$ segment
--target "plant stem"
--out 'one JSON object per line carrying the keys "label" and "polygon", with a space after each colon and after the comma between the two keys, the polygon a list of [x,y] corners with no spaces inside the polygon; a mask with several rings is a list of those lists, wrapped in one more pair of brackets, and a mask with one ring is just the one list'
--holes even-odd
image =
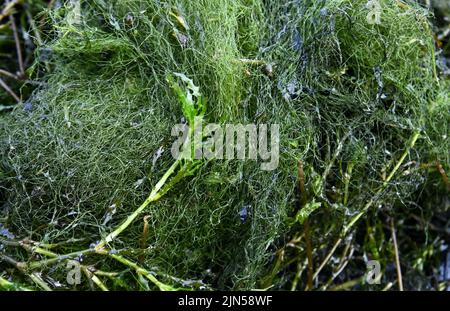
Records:
{"label": "plant stem", "polygon": [[128,217],[125,221],[98,244],[95,249],[96,251],[100,251],[104,248],[106,244],[111,242],[127,228],[143,211],[151,202],[158,200],[162,196],[159,192],[164,185],[167,180],[174,172],[176,168],[181,161],[177,160],[172,165],[166,172],[153,189],[148,197],[141,206],[137,209],[130,215]]}
{"label": "plant stem", "polygon": [[81,266],[82,269],[87,278],[88,278],[94,282],[102,291],[109,291],[109,290],[103,282],[94,274],[85,266]]}
{"label": "plant stem", "polygon": [[29,276],[37,285],[46,291],[52,291],[52,290],[42,279],[39,275],[38,273],[34,272],[35,273],[31,273]]}
{"label": "plant stem", "polygon": [[304,225],[305,239],[306,245],[306,249],[308,261],[307,285],[305,290],[311,290],[313,287],[313,276],[314,270],[313,272],[314,266],[312,250],[313,251],[311,240],[310,231],[310,227],[308,219],[306,219]]}
{"label": "plant stem", "polygon": [[113,254],[109,254],[109,256],[125,265],[126,265],[134,269],[138,274],[142,275],[148,279],[154,284],[162,291],[174,291],[178,289],[176,289],[157,280],[155,276],[154,276],[147,270],[141,267],[135,263],[119,255]]}
{"label": "plant stem", "polygon": [[420,136],[420,132],[416,131],[413,134],[406,149],[398,161],[389,175],[383,183],[381,187],[371,199],[364,207],[361,212],[357,214],[343,230],[340,236],[335,243],[333,247],[326,257],[314,275],[314,280],[323,268],[328,262],[337,248],[343,240],[353,226],[366,212],[376,201],[381,193],[386,189],[389,183],[401,165],[404,161],[406,157],[414,146],[417,140]]}
{"label": "plant stem", "polygon": [[397,274],[398,282],[400,291],[403,291],[403,287],[402,274],[400,262],[398,247],[395,229],[394,219],[392,217],[391,220],[391,233],[394,246],[395,257]]}
{"label": "plant stem", "polygon": [[12,282],[5,279],[0,276],[0,288],[2,288],[8,290],[27,291],[32,291],[32,290],[25,287],[23,287],[17,284]]}
{"label": "plant stem", "polygon": [[61,255],[48,259],[35,262],[32,262],[28,264],[25,264],[27,270],[28,269],[34,269],[38,268],[54,263],[69,259],[72,259],[79,256],[88,254],[93,253],[96,251],[93,249],[87,249],[85,250],[79,251],[67,254]]}
{"label": "plant stem", "polygon": [[345,236],[353,226],[366,212],[376,201],[381,193],[386,189],[389,183],[401,165],[404,161],[406,157],[414,146],[416,142],[420,135],[420,132],[416,131],[411,138],[408,146],[398,161],[389,175],[383,183],[382,187],[380,188],[372,198],[365,206],[362,211],[353,218],[348,225],[344,227],[343,234]]}
{"label": "plant stem", "polygon": [[330,291],[340,291],[348,289],[363,282],[364,280],[364,278],[363,277],[359,277],[359,278],[345,282],[345,283],[338,285],[330,289]]}
{"label": "plant stem", "polygon": [[51,291],[50,287],[43,281],[37,273],[33,273],[29,274],[25,271],[27,267],[25,263],[16,261],[16,260],[6,255],[0,253],[0,260],[2,260],[12,265],[17,268],[20,272],[26,275],[31,278],[32,281],[38,285],[38,286],[47,291]]}
{"label": "plant stem", "polygon": [[[296,269],[297,269],[294,279],[291,286],[291,291],[295,291],[300,280],[302,273],[303,273],[305,264],[308,264],[304,262],[302,262],[299,258],[297,265]],[[307,260],[308,259],[304,260],[307,261]]]}
{"label": "plant stem", "polygon": [[348,202],[349,190],[349,186],[353,169],[354,163],[350,163],[347,167],[347,171],[344,176],[344,194],[343,205],[346,206],[347,206]]}
{"label": "plant stem", "polygon": [[0,69],[0,74],[12,79],[16,80],[20,80],[19,77],[14,74],[7,71],[3,69]]}
{"label": "plant stem", "polygon": [[6,5],[0,14],[0,22],[6,17],[7,17],[14,13],[14,9],[13,11],[14,6],[15,6],[22,3],[24,1],[22,0],[15,0],[11,1],[7,1],[6,4]]}
{"label": "plant stem", "polygon": [[330,259],[335,251],[342,241],[342,238],[339,238],[335,243],[334,245],[328,254],[314,274],[313,279],[315,280],[321,271],[323,269]]}
{"label": "plant stem", "polygon": [[13,34],[16,46],[17,56],[19,67],[20,76],[23,77],[25,74],[25,70],[23,60],[22,51],[21,49],[19,36],[16,24],[14,19],[14,15],[10,15],[11,29],[12,27],[13,33]]}
{"label": "plant stem", "polygon": [[4,88],[7,93],[9,93],[14,99],[15,100],[16,100],[19,104],[21,100],[20,99],[8,85],[0,78],[0,86]]}

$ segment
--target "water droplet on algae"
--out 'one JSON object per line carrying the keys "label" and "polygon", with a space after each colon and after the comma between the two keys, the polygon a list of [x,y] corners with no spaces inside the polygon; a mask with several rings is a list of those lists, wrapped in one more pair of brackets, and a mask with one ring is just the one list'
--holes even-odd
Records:
{"label": "water droplet on algae", "polygon": [[326,16],[328,13],[328,9],[326,8],[322,8],[320,11],[320,15],[322,16]]}
{"label": "water droplet on algae", "polygon": [[39,60],[41,61],[45,61],[49,60],[53,53],[53,50],[50,48],[40,48],[38,54],[39,52]]}
{"label": "water droplet on algae", "polygon": [[104,221],[103,221],[102,225],[106,225],[107,223],[113,219],[113,217],[117,210],[117,206],[114,202],[108,209],[104,217]]}
{"label": "water droplet on algae", "polygon": [[274,73],[273,66],[273,64],[270,63],[266,64],[263,68],[263,72],[270,78],[272,78]]}
{"label": "water droplet on algae", "polygon": [[144,178],[138,179],[134,184],[134,188],[136,189],[140,187],[144,182],[145,180],[145,176]]}
{"label": "water droplet on algae", "polygon": [[290,95],[294,94],[295,93],[296,85],[296,81],[291,81],[293,82],[289,82],[287,86],[287,90]]}
{"label": "water droplet on algae", "polygon": [[243,225],[245,223],[248,217],[248,206],[244,206],[239,212],[240,219]]}
{"label": "water droplet on algae", "polygon": [[160,159],[164,151],[164,150],[163,146],[160,146],[158,150],[155,153],[152,160],[152,171],[155,166],[158,159]]}
{"label": "water droplet on algae", "polygon": [[31,102],[29,101],[27,101],[24,105],[24,111],[29,112],[31,112],[33,108],[33,106]]}
{"label": "water droplet on algae", "polygon": [[4,225],[0,223],[0,236],[2,236],[9,239],[14,239],[15,237],[8,229],[4,227]]}
{"label": "water droplet on algae", "polygon": [[109,17],[109,21],[110,25],[114,27],[116,31],[117,30],[119,31],[121,30],[120,25],[116,18],[111,14]]}
{"label": "water droplet on algae", "polygon": [[297,30],[294,30],[293,36],[292,41],[293,39],[293,44],[292,46],[295,51],[300,51],[302,49],[303,45],[303,41],[300,34]]}

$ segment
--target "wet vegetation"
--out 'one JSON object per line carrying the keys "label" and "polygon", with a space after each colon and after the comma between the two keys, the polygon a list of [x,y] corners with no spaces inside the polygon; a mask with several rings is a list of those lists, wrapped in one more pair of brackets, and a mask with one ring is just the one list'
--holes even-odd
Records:
{"label": "wet vegetation", "polygon": [[[445,276],[449,237],[450,105],[450,7],[446,1],[381,1],[380,23],[369,23],[367,0],[308,0],[276,1],[254,0],[166,0],[81,0],[79,17],[75,1],[5,1],[0,18],[0,76],[4,92],[0,94],[0,288],[11,290],[155,290],[198,289],[345,290],[445,290],[450,282]],[[255,160],[173,160],[171,128],[182,121],[193,126],[197,116],[210,123],[280,124],[280,163],[276,170],[265,172]],[[377,260],[381,264],[380,284],[367,283],[367,262]],[[78,265],[82,274],[80,285],[70,284],[67,275]]]}

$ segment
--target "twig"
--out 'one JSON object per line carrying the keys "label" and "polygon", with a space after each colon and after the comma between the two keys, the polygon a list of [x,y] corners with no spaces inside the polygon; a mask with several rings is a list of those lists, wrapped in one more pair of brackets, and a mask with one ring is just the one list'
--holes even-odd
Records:
{"label": "twig", "polygon": [[400,291],[403,291],[403,287],[402,276],[400,261],[398,247],[395,229],[394,219],[392,217],[390,223],[392,237],[394,248],[396,264],[397,276],[399,288]]}
{"label": "twig", "polygon": [[359,278],[345,282],[345,283],[338,285],[330,289],[332,291],[340,291],[345,290],[351,288],[356,285],[361,283],[364,281],[364,277],[359,277]]}
{"label": "twig", "polygon": [[4,88],[7,93],[8,93],[19,103],[21,102],[20,98],[14,93],[4,81],[0,78],[0,86]]}
{"label": "twig", "polygon": [[445,171],[442,165],[442,164],[437,161],[436,164],[438,170],[441,175],[444,182],[449,192],[450,192],[450,184],[448,176],[447,176]]}
{"label": "twig", "polygon": [[12,265],[21,271],[23,271],[23,264],[22,266],[19,262],[12,258],[4,254],[0,253],[0,261],[4,261]]}
{"label": "twig", "polygon": [[305,219],[304,227],[305,225],[305,235],[306,249],[308,261],[308,265],[307,284],[305,290],[311,290],[313,287],[313,272],[314,274],[313,268],[314,264],[313,263],[312,246],[311,243],[310,230],[309,221]]}
{"label": "twig", "polygon": [[[304,233],[305,238],[306,248],[308,263],[307,285],[305,290],[309,290],[313,288],[313,266],[314,266],[313,262],[312,247],[310,233],[310,228],[308,219],[306,219],[304,223]],[[297,164],[298,182],[300,194],[299,201],[300,199],[300,208],[303,208],[307,201],[304,174],[302,162],[300,159]]]}
{"label": "twig", "polygon": [[19,4],[24,0],[14,0],[10,2],[8,2],[8,0],[6,5],[0,14],[0,22],[5,18],[11,15],[14,11],[13,9],[15,5]]}
{"label": "twig", "polygon": [[31,27],[33,30],[34,34],[36,38],[37,43],[41,46],[43,45],[43,41],[40,33],[36,26],[36,24],[33,17],[29,11],[27,9],[26,14],[27,16]]}
{"label": "twig", "polygon": [[305,261],[301,262],[301,260],[298,260],[297,269],[294,279],[291,286],[291,291],[295,291],[297,288],[298,283],[300,280],[302,273],[303,273],[305,264],[307,264],[307,258]]}
{"label": "twig", "polygon": [[13,31],[13,34],[16,46],[17,56],[18,61],[19,65],[20,74],[22,77],[25,76],[25,72],[22,54],[22,50],[21,49],[19,36],[17,28],[14,17],[13,15],[10,15],[11,26]]}
{"label": "twig", "polygon": [[344,175],[344,194],[343,205],[346,206],[347,206],[348,202],[349,190],[349,186],[353,169],[354,165],[354,163],[350,163],[347,167],[347,171]]}
{"label": "twig", "polygon": [[300,159],[297,164],[298,183],[300,194],[300,204],[301,206],[305,205],[307,200],[306,196],[305,181],[304,172],[302,162]]}
{"label": "twig", "polygon": [[335,251],[342,241],[342,238],[338,238],[334,245],[326,257],[322,262],[319,267],[316,271],[313,277],[314,281],[328,262],[334,253]]}
{"label": "twig", "polygon": [[380,291],[387,291],[394,285],[392,284],[394,283],[390,282]]}
{"label": "twig", "polygon": [[20,80],[20,78],[16,75],[5,70],[1,69],[0,70],[0,74],[5,76],[16,80]]}
{"label": "twig", "polygon": [[86,240],[85,238],[78,238],[80,239],[74,238],[70,238],[69,240],[63,241],[59,243],[54,243],[50,244],[32,241],[23,241],[26,242],[33,244],[31,245],[37,246],[42,248],[51,249],[57,248],[65,245],[75,243],[82,242]]}
{"label": "twig", "polygon": [[[34,33],[38,46],[43,46],[43,42],[42,37],[40,33],[40,31],[36,24],[36,23],[31,13],[27,10],[26,13],[31,27]],[[44,61],[45,67],[47,71],[48,72],[52,71],[51,70],[48,60]]]}
{"label": "twig", "polygon": [[344,136],[338,144],[334,154],[329,163],[325,169],[323,174],[322,176],[323,184],[325,184],[327,178],[334,164],[334,163],[341,152],[344,146],[344,144],[348,137],[350,136],[351,132],[350,130],[349,132],[344,135]]}
{"label": "twig", "polygon": [[1,239],[0,237],[0,244],[2,244],[6,246],[11,246],[16,247],[21,246],[20,243],[20,242],[9,240]]}
{"label": "twig", "polygon": [[237,62],[245,64],[254,65],[262,65],[266,63],[265,61],[256,59],[250,59],[240,58],[242,59],[238,59]]}
{"label": "twig", "polygon": [[[326,290],[332,283],[340,273],[342,273],[349,262],[353,254],[354,250],[354,249],[351,245],[351,240],[346,246],[341,257],[341,261],[339,265],[333,273],[329,280],[328,281],[325,285],[321,287],[321,290]],[[348,255],[347,257],[347,253],[349,253]]]}
{"label": "twig", "polygon": [[423,229],[428,228],[434,231],[441,232],[441,233],[445,233],[448,231],[444,228],[440,228],[433,224],[433,223],[426,221],[420,217],[414,214],[410,214],[411,217],[418,222],[419,222]]}
{"label": "twig", "polygon": [[93,273],[98,276],[105,276],[109,278],[113,278],[118,276],[120,274],[117,272],[107,272],[99,270],[95,270]]}
{"label": "twig", "polygon": [[[38,253],[45,256],[60,260],[63,256],[53,252],[46,249],[41,248],[40,246],[45,245],[51,247],[55,247],[59,244],[41,244],[36,242],[30,241],[20,241],[20,242],[4,240],[0,240],[0,243],[9,246],[23,247],[26,250],[32,253]],[[88,267],[84,265],[79,265],[87,277],[95,283],[100,289],[104,291],[108,291],[108,289],[104,283],[99,279],[98,275],[106,276],[111,278],[117,276],[117,273],[105,272],[98,270],[93,271]],[[27,269],[32,269],[37,266],[28,266],[23,263],[19,263],[10,258],[6,256],[5,260],[19,268],[22,272]],[[33,273],[29,276],[40,286],[46,290],[51,290],[36,273]],[[39,246],[31,246],[33,245],[41,245]]]}
{"label": "twig", "polygon": [[[51,258],[48,259],[30,263],[19,262],[3,254],[0,254],[0,259],[1,259],[13,265],[21,271],[25,273],[27,270],[31,270],[45,266],[52,263],[71,259],[84,254],[94,253],[94,249],[89,249],[68,254],[60,255],[49,250],[33,245],[38,243],[31,241],[20,241],[20,242],[4,240],[0,240],[0,243],[10,246],[22,247],[26,250],[32,253],[37,253]],[[96,253],[103,255],[108,255],[118,261],[134,269],[138,274],[142,275],[154,283],[162,291],[175,290],[174,288],[159,281],[148,271],[120,255],[110,253],[103,250]],[[80,265],[83,271],[89,279],[93,281],[101,290],[108,291],[106,285],[97,277],[100,276],[115,277],[118,273],[99,271],[101,270],[91,271],[88,266]],[[47,285],[46,289],[45,284],[35,272],[29,275],[40,287],[46,290],[51,290]]]}

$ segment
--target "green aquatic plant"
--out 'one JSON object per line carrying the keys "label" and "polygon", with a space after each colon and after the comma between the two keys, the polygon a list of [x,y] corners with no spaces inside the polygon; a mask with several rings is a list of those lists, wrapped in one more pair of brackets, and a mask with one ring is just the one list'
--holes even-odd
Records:
{"label": "green aquatic plant", "polygon": [[[55,263],[72,259],[81,255],[96,254],[108,255],[112,258],[129,267],[135,270],[138,275],[149,280],[161,290],[176,290],[176,289],[157,280],[153,274],[131,261],[120,255],[115,251],[109,251],[104,249],[109,245],[124,231],[128,228],[137,217],[146,209],[149,204],[157,201],[180,181],[185,177],[193,175],[197,171],[201,165],[201,161],[195,160],[177,159],[164,174],[154,187],[146,200],[116,228],[98,243],[94,245],[94,249],[88,249],[61,255],[55,253],[40,244],[30,248],[28,244],[24,242],[19,243],[9,242],[3,242],[12,246],[22,247],[36,253],[49,257],[50,259],[25,263],[16,262],[10,258],[10,260],[16,267],[26,274],[39,286],[45,290],[51,290],[32,270]],[[186,86],[184,90],[169,74],[168,81],[178,97],[184,114],[191,129],[188,133],[192,134],[194,126],[194,121],[204,116],[206,110],[205,101],[199,91],[199,88],[194,85],[193,81],[182,74],[176,73],[175,76],[181,79]],[[108,290],[98,276],[89,272],[88,268],[84,268],[88,277],[102,290]],[[6,288],[13,288],[14,284],[3,281],[0,285]],[[197,98],[196,104],[192,99]],[[4,260],[10,257],[3,257]]]}
{"label": "green aquatic plant", "polygon": [[[389,265],[404,248],[403,281],[408,288],[419,286],[413,274],[422,276],[436,260],[442,236],[433,231],[411,233],[411,220],[418,226],[432,220],[436,211],[448,212],[449,128],[449,82],[439,71],[429,11],[414,1],[383,1],[380,24],[368,23],[367,1],[334,0],[308,1],[219,0],[215,1],[97,1],[80,1],[84,16],[78,24],[68,20],[68,6],[53,9],[47,20],[52,29],[37,53],[41,60],[32,69],[48,66],[53,70],[45,76],[45,84],[36,90],[26,106],[19,106],[2,118],[0,137],[1,155],[0,222],[15,236],[4,249],[2,264],[25,263],[35,273],[6,272],[16,280],[30,282],[30,287],[52,288],[51,278],[63,282],[68,271],[62,261],[81,258],[87,280],[78,289],[89,289],[92,284],[108,289],[170,289],[187,288],[240,289],[369,288],[363,277],[366,259],[380,259],[386,283],[392,287],[400,281]],[[174,160],[170,154],[172,126],[184,119],[194,130],[197,116],[214,123],[280,124],[280,159],[278,169],[263,172],[257,160]],[[394,247],[391,233],[383,227],[396,226],[398,245]],[[410,240],[410,235],[420,236],[419,243]]]}

